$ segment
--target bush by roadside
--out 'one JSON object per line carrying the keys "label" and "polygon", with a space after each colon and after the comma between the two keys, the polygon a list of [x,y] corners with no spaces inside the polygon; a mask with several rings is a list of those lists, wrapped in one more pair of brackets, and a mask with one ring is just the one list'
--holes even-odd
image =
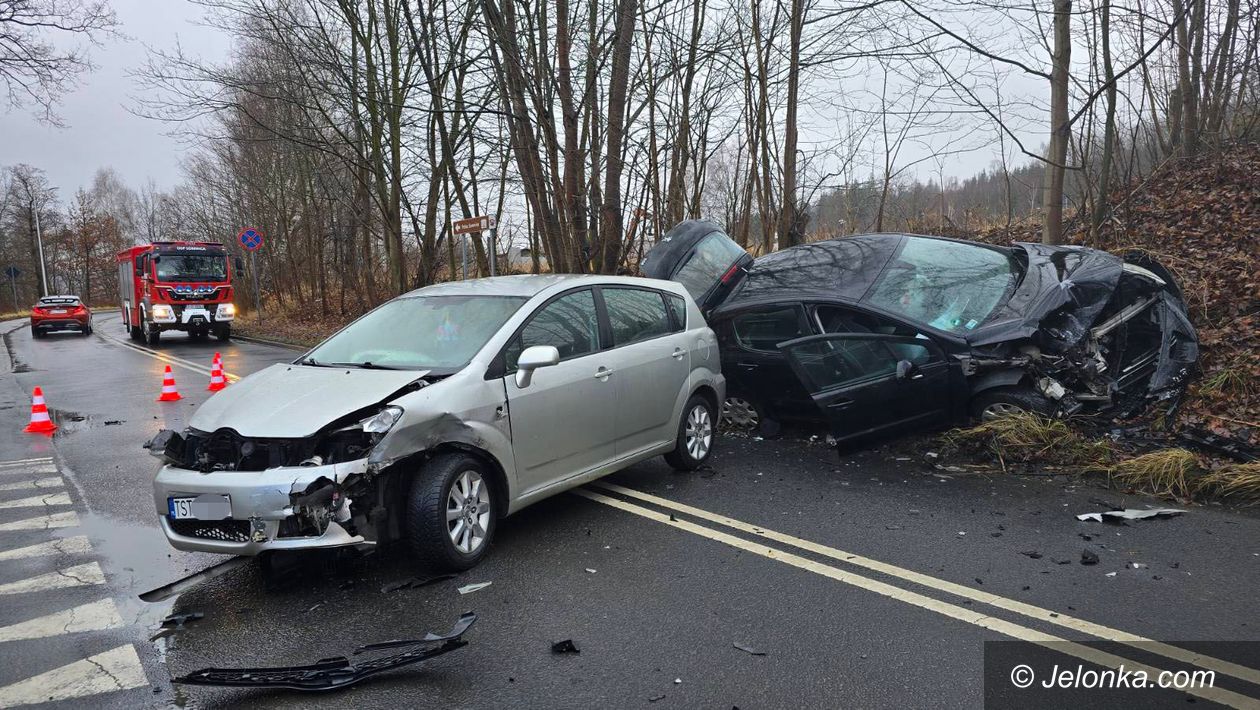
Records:
{"label": "bush by roadside", "polygon": [[1003,473],[1034,469],[1103,475],[1109,485],[1178,500],[1219,500],[1246,505],[1260,504],[1260,463],[1222,463],[1183,448],[1162,448],[1141,452],[1133,445],[1106,438],[1092,438],[1067,422],[1029,413],[1008,415],[967,428],[951,430],[939,437],[943,455],[991,458]]}

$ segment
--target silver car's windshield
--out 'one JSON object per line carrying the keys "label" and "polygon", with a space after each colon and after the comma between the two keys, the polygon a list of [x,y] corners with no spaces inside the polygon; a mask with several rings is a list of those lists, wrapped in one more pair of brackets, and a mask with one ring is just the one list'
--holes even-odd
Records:
{"label": "silver car's windshield", "polygon": [[907,237],[901,250],[882,272],[864,300],[872,305],[947,332],[960,332],[972,330],[985,321],[1008,297],[1019,276],[1018,266],[1006,252],[977,245],[918,237]]}
{"label": "silver car's windshield", "polygon": [[453,371],[462,368],[490,338],[527,299],[522,297],[476,296],[417,296],[396,299],[381,306],[352,323],[312,351],[299,362],[306,365],[392,369],[419,369]]}

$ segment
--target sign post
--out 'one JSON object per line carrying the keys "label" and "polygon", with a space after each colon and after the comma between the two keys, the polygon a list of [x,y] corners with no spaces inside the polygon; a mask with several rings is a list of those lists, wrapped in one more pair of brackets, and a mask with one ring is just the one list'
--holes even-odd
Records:
{"label": "sign post", "polygon": [[6,268],[4,272],[11,284],[14,307],[14,312],[19,312],[19,308],[16,287],[16,279],[21,274],[21,270],[15,266],[11,265]]}
{"label": "sign post", "polygon": [[245,228],[238,235],[238,240],[242,246],[249,253],[251,274],[255,305],[255,312],[261,316],[260,294],[259,290],[258,271],[255,264],[255,252],[263,245],[264,239],[262,233],[254,228]]}
{"label": "sign post", "polygon": [[[494,232],[497,226],[497,221],[495,217],[487,215],[472,217],[453,221],[453,234],[464,235],[479,234],[487,231],[488,259],[490,276],[496,275],[496,259],[494,239]],[[466,247],[462,242],[463,263],[463,276],[467,279],[467,262]]]}

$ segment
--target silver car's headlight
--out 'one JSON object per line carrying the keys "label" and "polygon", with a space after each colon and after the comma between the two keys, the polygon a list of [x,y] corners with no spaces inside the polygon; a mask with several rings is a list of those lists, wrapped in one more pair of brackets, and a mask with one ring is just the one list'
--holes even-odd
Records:
{"label": "silver car's headlight", "polygon": [[404,410],[397,406],[387,406],[376,414],[361,421],[360,424],[362,431],[370,435],[375,440],[379,440],[384,434],[388,433],[401,417]]}

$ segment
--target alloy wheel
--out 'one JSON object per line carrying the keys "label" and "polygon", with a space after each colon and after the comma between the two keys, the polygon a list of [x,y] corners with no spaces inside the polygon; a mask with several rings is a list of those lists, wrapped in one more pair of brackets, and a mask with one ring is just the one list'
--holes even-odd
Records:
{"label": "alloy wheel", "polygon": [[478,472],[473,470],[466,470],[458,475],[450,487],[447,498],[446,517],[448,533],[457,550],[465,554],[471,554],[477,551],[485,542],[492,512],[489,492],[484,480]]}
{"label": "alloy wheel", "polygon": [[712,423],[708,408],[698,403],[688,413],[684,433],[685,445],[690,456],[697,461],[704,459],[711,447],[713,432]]}
{"label": "alloy wheel", "polygon": [[1002,417],[1021,414],[1025,413],[1025,409],[1014,404],[1003,402],[994,402],[985,407],[981,413],[981,421],[991,421]]}

